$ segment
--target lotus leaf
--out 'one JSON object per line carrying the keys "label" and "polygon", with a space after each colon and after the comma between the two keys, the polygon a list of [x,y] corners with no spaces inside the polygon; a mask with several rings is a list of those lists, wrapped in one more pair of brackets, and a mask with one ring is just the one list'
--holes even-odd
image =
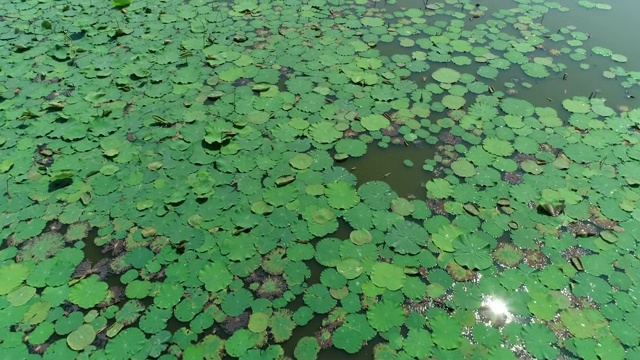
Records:
{"label": "lotus leaf", "polygon": [[[112,359],[163,358],[318,359],[322,347],[360,355],[367,342],[381,335],[366,351],[377,359],[467,358],[639,358],[639,333],[630,319],[638,318],[634,277],[640,177],[639,110],[632,107],[640,72],[621,67],[635,60],[591,42],[598,39],[573,26],[545,27],[544,16],[573,10],[563,3],[521,0],[499,10],[466,1],[426,2],[409,9],[398,1],[318,0],[273,2],[255,0],[160,2],[148,9],[143,2],[93,2],[89,8],[74,0],[59,8],[45,1],[6,1],[4,41],[0,110],[4,114],[0,167],[5,195],[1,219],[4,243],[0,252],[0,303],[3,357],[107,358]],[[512,314],[526,319],[492,329],[473,317],[487,293],[508,299]],[[388,185],[398,180],[402,195],[413,198],[419,183],[425,184],[427,201],[402,198]],[[318,336],[291,340],[294,327],[319,326]],[[608,4],[576,0],[585,9],[612,9]],[[366,181],[381,177],[376,161],[390,168],[384,181]],[[113,6],[130,6],[102,19],[91,14],[113,11]],[[600,82],[621,85],[603,87],[616,106],[606,104]],[[537,107],[530,103],[531,88],[538,89]],[[428,173],[409,177],[417,165]],[[228,331],[224,339],[209,332]],[[632,40],[633,31],[619,34]],[[119,301],[122,287],[128,300]]]}
{"label": "lotus leaf", "polygon": [[434,179],[429,181],[426,185],[427,193],[427,197],[430,198],[442,199],[453,195],[453,187],[450,182],[445,179]]}
{"label": "lotus leaf", "polygon": [[314,159],[310,155],[302,153],[298,153],[300,154],[297,154],[289,160],[289,162],[293,168],[300,170],[303,170],[308,168],[314,163]]}
{"label": "lotus leaf", "polygon": [[360,199],[356,190],[350,183],[343,181],[339,181],[328,184],[325,190],[325,194],[327,195],[327,200],[330,206],[336,209],[349,209],[355,206],[359,203]]}
{"label": "lotus leaf", "polygon": [[550,74],[547,70],[542,64],[534,63],[530,62],[522,65],[521,66],[524,73],[534,78],[544,78],[549,76]]}
{"label": "lotus leaf", "polygon": [[357,278],[363,271],[363,267],[361,261],[351,258],[347,258],[337,262],[337,271],[343,276],[347,279],[351,280]]}
{"label": "lotus leaf", "polygon": [[301,360],[315,360],[320,350],[320,347],[315,337],[306,336],[300,339],[297,344],[294,350],[294,355],[296,359]]}
{"label": "lotus leaf", "polygon": [[568,306],[568,299],[560,293],[556,293],[552,292],[550,293],[539,291],[531,292],[531,300],[528,304],[528,310],[537,317],[544,320],[549,321],[555,317],[560,309]]}
{"label": "lotus leaf", "polygon": [[36,289],[32,287],[28,286],[22,286],[8,294],[6,298],[12,306],[20,306],[25,304],[36,294]]}
{"label": "lotus leaf", "polygon": [[339,252],[341,240],[334,238],[325,238],[316,243],[316,251],[315,255],[316,261],[322,265],[327,266],[336,266],[340,260]]}
{"label": "lotus leaf", "polygon": [[379,181],[374,181],[372,182],[368,182],[362,185],[358,189],[358,193],[362,199],[365,205],[374,210],[384,210],[389,208],[393,200],[397,198],[397,194],[386,183]]}
{"label": "lotus leaf", "polygon": [[475,166],[465,159],[458,159],[451,163],[451,167],[455,174],[462,177],[470,177],[474,176],[476,172]]}
{"label": "lotus leaf", "polygon": [[47,317],[51,309],[51,304],[43,301],[37,301],[39,302],[32,303],[27,310],[22,319],[25,324],[32,325],[36,325],[44,321]]}
{"label": "lotus leaf", "polygon": [[456,237],[453,241],[454,253],[454,257],[458,263],[471,269],[483,270],[491,266],[492,260],[489,251],[489,242],[483,237],[464,234],[459,237]]}
{"label": "lotus leaf", "polygon": [[167,281],[160,283],[153,291],[157,292],[154,298],[154,304],[158,307],[163,309],[170,308],[176,305],[180,300],[184,293],[184,289],[182,285],[177,282],[173,281]]}
{"label": "lotus leaf", "polygon": [[490,66],[482,66],[477,70],[477,74],[485,78],[491,79],[495,79],[498,75],[499,71],[495,68]]}
{"label": "lotus leaf", "polygon": [[591,107],[589,103],[586,99],[582,98],[574,98],[572,99],[567,99],[563,100],[562,104],[564,108],[568,111],[572,113],[585,114],[591,112]]}
{"label": "lotus leaf", "polygon": [[428,233],[424,228],[412,222],[402,222],[394,225],[385,238],[385,242],[396,252],[402,254],[416,254],[420,252],[421,248],[427,244],[428,238]]}
{"label": "lotus leaf", "polygon": [[309,306],[314,312],[318,313],[323,314],[327,313],[333,309],[337,303],[335,299],[332,298],[327,288],[320,284],[315,284],[306,289],[304,296],[304,300],[305,304]]}
{"label": "lotus leaf", "polygon": [[29,274],[31,270],[27,264],[23,263],[4,263],[0,268],[0,276],[3,280],[0,284],[0,295],[5,295],[7,294],[16,288],[26,279]]}
{"label": "lotus leaf", "polygon": [[558,349],[552,346],[557,340],[555,334],[547,327],[541,324],[532,324],[527,327],[523,333],[524,340],[528,351],[537,358],[543,359],[556,359],[559,353]]}
{"label": "lotus leaf", "polygon": [[321,225],[323,225],[335,219],[335,215],[330,208],[321,208],[316,210],[315,210],[312,215],[313,221]]}
{"label": "lotus leaf", "polygon": [[432,78],[438,82],[451,84],[456,82],[460,80],[461,74],[457,71],[453,69],[449,68],[440,68],[432,73]]}
{"label": "lotus leaf", "polygon": [[358,157],[363,156],[367,152],[367,148],[366,144],[362,141],[357,139],[341,139],[336,143],[335,150],[339,153],[343,153],[349,156]]}
{"label": "lotus leaf", "polygon": [[233,277],[223,262],[208,263],[198,274],[198,279],[203,283],[208,291],[215,292],[219,291],[226,288],[232,281]]}
{"label": "lotus leaf", "polygon": [[148,307],[144,315],[140,318],[139,325],[142,330],[149,334],[154,334],[159,332],[164,329],[167,325],[167,320],[172,317],[173,313],[171,309],[160,309],[153,305]]}
{"label": "lotus leaf", "polygon": [[78,351],[83,350],[93,342],[96,336],[96,332],[92,326],[88,324],[84,324],[79,327],[67,336],[67,343],[71,349]]}
{"label": "lotus leaf", "polygon": [[371,114],[361,118],[361,125],[366,129],[370,131],[377,131],[385,128],[389,126],[391,122],[387,118],[382,115],[378,114]]}
{"label": "lotus leaf", "polygon": [[496,138],[491,137],[487,138],[483,141],[483,148],[488,152],[495,155],[500,156],[508,156],[512,154],[514,150],[513,145],[507,141]]}
{"label": "lotus leaf", "polygon": [[574,309],[570,308],[563,311],[560,316],[561,321],[574,336],[578,338],[587,338],[596,336],[596,335],[601,328],[608,326],[606,319],[595,309]]}
{"label": "lotus leaf", "polygon": [[451,95],[445,95],[442,100],[442,104],[449,109],[455,110],[461,108],[465,105],[466,101],[463,97],[459,96]]}
{"label": "lotus leaf", "polygon": [[228,355],[238,358],[242,356],[259,341],[260,336],[246,329],[240,329],[233,334],[225,343],[225,349]]}
{"label": "lotus leaf", "polygon": [[291,337],[292,331],[296,326],[295,322],[291,319],[292,314],[290,310],[284,309],[279,309],[274,312],[269,321],[270,331],[273,337],[275,342],[283,342]]}
{"label": "lotus leaf", "polygon": [[459,347],[462,339],[460,335],[462,330],[459,322],[454,318],[450,318],[442,313],[429,320],[432,331],[432,340],[439,348],[446,349],[455,349]]}
{"label": "lotus leaf", "polygon": [[370,243],[372,239],[372,235],[369,231],[361,229],[357,229],[359,230],[355,230],[350,233],[350,239],[354,244],[359,245]]}
{"label": "lotus leaf", "polygon": [[516,116],[525,117],[533,115],[535,110],[534,106],[532,104],[525,100],[513,98],[506,98],[501,100],[500,107],[505,113]]}
{"label": "lotus leaf", "polygon": [[93,275],[81,280],[70,289],[69,296],[69,301],[84,309],[88,309],[93,307],[104,300],[108,292],[108,285],[104,282],[99,281],[99,277],[96,275]]}
{"label": "lotus leaf", "polygon": [[432,235],[432,240],[437,247],[443,251],[450,252],[455,251],[453,244],[453,240],[464,233],[455,226],[447,224],[440,228],[437,232]]}
{"label": "lotus leaf", "polygon": [[390,301],[383,300],[370,306],[366,315],[370,325],[379,332],[386,332],[392,329],[392,328],[401,326],[405,321],[405,314],[401,305]]}
{"label": "lotus leaf", "polygon": [[203,307],[207,301],[208,297],[206,293],[202,291],[195,291],[194,293],[189,293],[187,297],[181,300],[179,304],[175,308],[174,315],[179,321],[186,322],[190,321],[197,315],[202,311]]}
{"label": "lotus leaf", "polygon": [[391,204],[391,209],[397,214],[403,216],[408,216],[412,214],[415,209],[415,204],[404,198],[397,198],[399,199],[394,199]]}
{"label": "lotus leaf", "polygon": [[333,332],[332,337],[333,342],[336,347],[352,354],[358,352],[366,342],[374,337],[376,333],[367,321],[367,318],[361,314],[349,314],[341,326]]}
{"label": "lotus leaf", "polygon": [[405,276],[403,269],[395,265],[382,262],[382,263],[379,262],[374,265],[371,272],[371,281],[377,286],[382,288],[386,288],[390,290],[396,290],[401,289],[403,285],[405,280]]}
{"label": "lotus leaf", "polygon": [[332,143],[338,139],[342,136],[342,132],[338,131],[333,123],[324,121],[326,122],[321,122],[315,123],[309,127],[308,132],[309,136],[315,141],[319,143],[324,144]]}

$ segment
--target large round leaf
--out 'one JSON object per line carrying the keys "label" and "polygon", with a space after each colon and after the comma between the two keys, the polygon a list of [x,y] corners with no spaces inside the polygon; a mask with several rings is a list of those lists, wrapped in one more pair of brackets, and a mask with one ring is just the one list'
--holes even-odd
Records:
{"label": "large round leaf", "polygon": [[488,268],[492,265],[492,259],[489,250],[489,242],[483,237],[465,234],[457,237],[453,240],[454,254],[454,258],[459,264],[472,269],[476,269],[480,270]]}
{"label": "large round leaf", "polygon": [[427,243],[429,235],[425,229],[417,224],[412,222],[404,221],[397,224],[395,224],[389,233],[385,238],[385,242],[396,252],[402,254],[417,254]]}

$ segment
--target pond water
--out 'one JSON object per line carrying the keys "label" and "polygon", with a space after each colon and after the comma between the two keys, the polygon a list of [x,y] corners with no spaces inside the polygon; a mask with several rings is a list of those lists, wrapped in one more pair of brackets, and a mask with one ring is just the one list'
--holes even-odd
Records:
{"label": "pond water", "polygon": [[5,61],[0,68],[0,181],[4,195],[0,207],[0,354],[7,359],[520,359],[640,359],[637,243],[639,239],[640,130],[640,50],[636,44],[637,1],[449,0],[285,0],[85,1],[51,2],[10,0],[0,4],[0,54]]}

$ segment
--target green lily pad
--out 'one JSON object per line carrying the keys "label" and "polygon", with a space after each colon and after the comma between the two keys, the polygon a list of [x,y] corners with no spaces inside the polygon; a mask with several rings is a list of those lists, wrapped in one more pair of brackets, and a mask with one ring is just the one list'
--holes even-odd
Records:
{"label": "green lily pad", "polygon": [[463,177],[472,177],[477,173],[476,169],[473,164],[465,159],[458,159],[451,163],[451,168],[456,175]]}
{"label": "green lily pad", "polygon": [[79,327],[67,336],[67,343],[71,349],[78,351],[83,350],[91,344],[95,340],[96,332],[92,325],[84,324]]}
{"label": "green lily pad", "polygon": [[458,263],[471,269],[475,269],[482,270],[488,268],[492,265],[492,259],[489,250],[489,243],[485,238],[474,235],[465,235],[467,234],[457,237],[453,240],[454,254],[454,258]]}
{"label": "green lily pad", "polygon": [[386,288],[390,290],[397,290],[401,288],[404,284],[405,278],[406,276],[402,268],[392,264],[377,262],[373,267],[371,274],[371,279],[373,283],[377,286],[382,288]]}
{"label": "green lily pad", "polygon": [[378,114],[371,114],[361,118],[361,125],[366,129],[370,131],[377,131],[385,128],[389,126],[391,122],[387,118],[382,115]]}
{"label": "green lily pad", "polygon": [[461,79],[461,74],[457,71],[453,69],[449,68],[441,68],[433,72],[432,77],[435,80],[442,83],[446,83],[451,84],[456,82]]}

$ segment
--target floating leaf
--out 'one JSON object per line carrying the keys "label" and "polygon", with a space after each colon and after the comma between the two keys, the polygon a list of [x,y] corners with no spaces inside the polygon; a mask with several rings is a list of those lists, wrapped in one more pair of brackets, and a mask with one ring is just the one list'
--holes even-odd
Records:
{"label": "floating leaf", "polygon": [[483,148],[488,152],[495,155],[500,156],[508,156],[512,154],[514,150],[513,146],[507,141],[496,138],[491,137],[487,138],[483,141]]}
{"label": "floating leaf", "polygon": [[492,261],[489,250],[489,242],[482,237],[475,235],[468,235],[464,234],[463,236],[457,237],[453,240],[454,254],[454,258],[458,263],[471,269],[484,270],[492,265]]}
{"label": "floating leaf", "polygon": [[306,336],[300,339],[297,344],[294,350],[294,355],[297,360],[315,360],[320,350],[318,343],[315,337]]}
{"label": "floating leaf", "polygon": [[575,98],[571,99],[566,99],[562,101],[562,104],[565,109],[573,113],[577,113],[584,114],[590,112],[591,108],[589,102],[582,98]]}
{"label": "floating leaf", "polygon": [[370,131],[375,131],[383,129],[389,126],[391,122],[387,118],[382,115],[378,114],[371,114],[361,118],[361,123],[364,128]]}
{"label": "floating leaf", "polygon": [[424,228],[412,222],[403,222],[394,225],[391,230],[385,238],[385,242],[396,252],[402,254],[415,254],[419,252],[422,246],[425,246],[428,240],[428,233]]}
{"label": "floating leaf", "polygon": [[348,209],[353,207],[359,203],[360,199],[357,192],[353,185],[344,181],[339,181],[337,182],[331,183],[326,187],[325,192],[329,205],[336,209]]}
{"label": "floating leaf", "polygon": [[78,351],[83,350],[91,344],[94,340],[96,336],[96,332],[92,326],[88,324],[84,324],[79,327],[67,336],[67,343],[71,349]]}
{"label": "floating leaf", "polygon": [[451,167],[455,174],[462,177],[471,177],[476,174],[476,170],[473,164],[465,159],[458,159],[451,163]]}
{"label": "floating leaf", "polygon": [[198,274],[198,279],[204,283],[205,287],[208,291],[215,292],[219,291],[226,288],[231,282],[233,278],[232,274],[228,270],[226,266],[223,262],[214,262],[206,265]]}
{"label": "floating leaf", "polygon": [[389,301],[383,300],[376,303],[369,307],[366,315],[369,322],[372,327],[380,332],[386,332],[392,329],[392,328],[401,326],[405,320],[405,314],[401,304]]}
{"label": "floating leaf", "polygon": [[69,301],[84,309],[88,309],[93,307],[104,300],[108,292],[108,287],[107,283],[100,281],[98,275],[93,275],[81,280],[70,289],[69,296]]}
{"label": "floating leaf", "polygon": [[458,321],[454,318],[450,318],[446,315],[440,314],[430,320],[430,326],[433,330],[432,337],[433,342],[440,348],[449,350],[458,348],[460,346],[462,329]]}
{"label": "floating leaf", "polygon": [[332,298],[327,288],[320,284],[315,284],[306,289],[303,299],[306,305],[310,307],[314,312],[318,313],[323,314],[327,313],[333,309],[336,304],[336,300]]}
{"label": "floating leaf", "polygon": [[449,83],[449,84],[457,82],[461,78],[461,74],[457,71],[453,69],[449,68],[441,68],[433,72],[432,77],[436,81],[444,83]]}
{"label": "floating leaf", "polygon": [[432,198],[436,198],[440,199],[449,197],[449,196],[453,195],[453,187],[450,182],[444,179],[434,179],[429,181],[426,185],[427,193],[427,197]]}
{"label": "floating leaf", "polygon": [[578,338],[586,338],[593,337],[598,333],[599,329],[608,326],[607,322],[601,314],[600,312],[594,309],[575,309],[571,308],[563,311],[560,316],[561,321],[574,336]]}
{"label": "floating leaf", "polygon": [[298,154],[297,153],[294,157],[289,160],[289,162],[293,168],[300,170],[303,170],[308,168],[316,161],[310,155],[302,153]]}
{"label": "floating leaf", "polygon": [[382,262],[377,262],[373,267],[371,274],[371,279],[374,284],[379,287],[386,288],[390,290],[396,290],[400,289],[403,285],[405,280],[405,276],[404,272],[402,268],[395,265]]}

